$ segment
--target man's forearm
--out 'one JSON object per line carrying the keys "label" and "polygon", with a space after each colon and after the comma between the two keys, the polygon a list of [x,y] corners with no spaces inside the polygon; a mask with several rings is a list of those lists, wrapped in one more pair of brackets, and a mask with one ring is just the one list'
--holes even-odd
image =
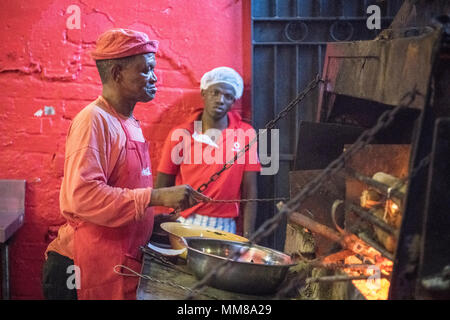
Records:
{"label": "man's forearm", "polygon": [[167,174],[159,172],[158,171],[155,187],[154,185],[155,189],[161,188],[174,186],[176,177],[175,175]]}
{"label": "man's forearm", "polygon": [[162,195],[161,190],[156,189],[152,189],[151,198],[149,203],[148,206],[164,206],[163,199]]}

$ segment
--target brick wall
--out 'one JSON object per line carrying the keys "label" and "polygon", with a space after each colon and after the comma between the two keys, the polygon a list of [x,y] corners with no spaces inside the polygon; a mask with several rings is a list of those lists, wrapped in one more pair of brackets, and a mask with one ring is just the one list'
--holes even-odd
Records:
{"label": "brick wall", "polygon": [[[230,66],[242,73],[246,87],[243,99],[236,106],[246,119],[250,117],[250,96],[249,89],[251,76],[250,45],[250,1],[229,0],[199,1],[169,0],[137,1],[133,0],[111,1],[86,0],[82,1],[50,0],[3,0],[0,14],[0,179],[23,179],[27,180],[25,223],[10,241],[10,255],[11,295],[13,299],[42,299],[40,283],[44,251],[64,220],[60,217],[58,200],[60,183],[63,175],[65,137],[71,120],[81,109],[101,93],[100,80],[93,62],[88,55],[100,33],[111,27],[126,27],[146,32],[150,37],[160,41],[160,51],[157,55],[158,94],[153,102],[136,106],[135,116],[142,121],[144,136],[150,141],[152,166],[155,173],[163,141],[171,127],[183,121],[192,111],[200,106],[199,81],[204,72],[218,66]],[[74,10],[67,13],[67,8],[75,4],[80,10],[80,28],[69,29],[77,24]]]}

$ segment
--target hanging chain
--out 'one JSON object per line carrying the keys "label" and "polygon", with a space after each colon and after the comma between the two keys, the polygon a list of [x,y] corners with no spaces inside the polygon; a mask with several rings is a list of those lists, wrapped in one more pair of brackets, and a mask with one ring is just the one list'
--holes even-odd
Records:
{"label": "hanging chain", "polygon": [[412,169],[410,175],[406,177],[401,179],[388,189],[388,198],[390,198],[390,194],[392,190],[401,188],[405,183],[415,177],[418,172],[424,167],[428,165],[431,159],[431,155],[429,154],[423,158],[422,159],[416,167]]}
{"label": "hanging chain", "polygon": [[[196,190],[201,193],[205,191],[209,185],[211,183],[217,180],[223,172],[231,167],[235,162],[239,158],[247,152],[253,144],[257,142],[258,137],[269,130],[274,128],[277,122],[284,117],[300,102],[309,94],[309,92],[316,88],[319,83],[323,82],[317,74],[315,79],[310,82],[304,90],[281,111],[279,113],[275,118],[268,122],[263,130],[258,133],[255,138],[250,141],[246,146],[236,153],[236,154],[232,159],[225,163],[223,167],[218,171],[212,175],[207,182],[203,184]],[[258,201],[255,199],[246,199],[252,201]],[[269,199],[261,201],[275,201],[270,199]],[[239,202],[239,200],[234,200],[231,202]],[[218,201],[223,201],[221,200],[215,200]]]}
{"label": "hanging chain", "polygon": [[230,258],[221,263],[203,277],[192,289],[192,290],[186,298],[191,299],[203,291],[206,287],[208,281],[217,275],[225,271],[228,264],[234,261],[247,252],[254,242],[255,243],[271,234],[278,226],[284,217],[288,216],[299,208],[302,202],[316,192],[327,179],[331,175],[335,174],[345,166],[345,162],[353,155],[372,142],[378,132],[390,125],[399,111],[406,107],[409,107],[414,101],[418,93],[415,87],[412,92],[405,94],[397,107],[386,111],[379,117],[375,126],[364,131],[352,145],[348,149],[332,162],[318,175],[314,179],[307,183],[299,193],[279,209],[277,214],[265,221],[249,239],[250,245],[244,249],[240,248],[230,254]]}
{"label": "hanging chain", "polygon": [[[200,186],[197,191],[201,193],[206,190],[209,184],[217,180],[223,172],[231,167],[236,161],[239,158],[247,152],[252,145],[256,143],[259,136],[263,133],[267,132],[267,130],[273,129],[278,121],[284,117],[316,87],[322,81],[318,74],[315,79],[309,83],[307,87],[293,100],[273,119],[267,123],[263,131],[260,131],[253,140],[248,143],[244,148],[237,152],[235,156],[229,161],[218,171],[211,176],[208,181]],[[197,285],[192,289],[174,283],[170,281],[160,280],[147,275],[140,274],[124,266],[120,266],[131,272],[133,274],[128,274],[120,273],[114,270],[117,273],[126,276],[136,276],[162,284],[165,284],[189,292],[188,297],[196,296],[201,293],[214,299],[218,298],[204,293],[203,292],[205,288],[202,288],[201,292],[196,289]],[[216,203],[250,202],[282,201],[286,201],[290,198],[282,198],[258,199],[246,199],[224,200],[213,200],[209,202]]]}

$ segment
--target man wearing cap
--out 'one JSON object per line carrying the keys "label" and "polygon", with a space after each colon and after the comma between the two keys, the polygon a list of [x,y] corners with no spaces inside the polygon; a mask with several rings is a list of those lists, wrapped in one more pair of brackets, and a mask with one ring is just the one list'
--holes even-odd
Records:
{"label": "man wearing cap", "polygon": [[[251,141],[255,138],[255,130],[247,123],[243,122],[239,114],[231,109],[235,101],[242,96],[243,88],[243,82],[241,76],[234,70],[228,67],[218,67],[204,74],[201,80],[201,94],[204,104],[204,109],[196,114],[185,123],[171,130],[166,140],[158,169],[156,187],[167,187],[186,183],[197,189],[209,180],[212,175],[223,168],[224,163],[228,162]],[[209,184],[203,193],[214,200],[235,200],[253,198],[257,198],[257,174],[261,169],[257,154],[257,146],[255,142],[248,151],[243,155],[230,167],[221,173],[219,178]],[[236,233],[236,220],[240,210],[238,202],[209,202],[199,204],[181,212],[180,222],[214,228],[229,232]],[[245,202],[242,208],[243,214],[243,235],[248,238],[254,230],[256,211],[256,202]]]}
{"label": "man wearing cap", "polygon": [[114,271],[120,272],[120,266],[125,266],[140,273],[141,267],[140,247],[147,243],[152,232],[154,220],[151,206],[164,206],[180,210],[188,208],[208,198],[194,190],[188,185],[159,189],[152,188],[152,175],[147,141],[143,137],[139,122],[132,116],[136,102],[150,102],[156,95],[155,56],[159,42],[150,40],[145,33],[124,29],[112,29],[101,35],[97,41],[95,50],[91,54],[97,65],[103,87],[101,96],[80,111],[71,124],[66,143],[64,173],[60,194],[60,211],[67,222],[59,229],[57,238],[50,243],[46,251],[46,260],[43,270],[43,291],[46,299],[135,299],[138,277],[123,277]]}

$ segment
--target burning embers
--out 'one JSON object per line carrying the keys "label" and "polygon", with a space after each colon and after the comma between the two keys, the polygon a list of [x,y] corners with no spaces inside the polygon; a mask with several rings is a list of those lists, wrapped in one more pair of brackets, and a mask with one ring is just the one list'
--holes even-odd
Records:
{"label": "burning embers", "polygon": [[[306,289],[315,288],[306,298],[343,299],[361,299],[361,294],[367,299],[387,299],[400,226],[402,219],[403,201],[405,197],[410,149],[410,145],[366,145],[363,150],[352,155],[345,163],[345,169],[328,182],[314,195],[300,206],[298,212],[290,213],[285,248],[287,254],[298,254],[302,260],[312,271],[306,273]],[[320,173],[305,170],[290,173],[291,193],[295,194],[313,174]],[[309,253],[311,246],[305,246],[307,238],[300,229],[291,226],[300,226],[307,229],[314,242],[312,249],[315,255],[303,255],[303,251]]]}
{"label": "burning embers", "polygon": [[390,195],[389,189],[394,188],[404,194],[406,187],[401,180],[385,173],[380,172],[375,174],[372,178],[375,181],[382,183],[388,187],[388,195],[384,195],[373,188],[368,189],[363,191],[360,200],[361,207],[369,209],[369,212],[392,228],[384,228],[374,225],[373,230],[377,239],[389,253],[394,253],[396,245],[396,233],[400,228],[402,216],[400,208],[402,205],[402,199]]}
{"label": "burning embers", "polygon": [[[379,171],[370,178],[361,179],[370,186],[363,191],[360,197],[360,207],[354,205],[350,205],[350,210],[358,215],[360,219],[364,221],[357,235],[365,242],[372,246],[382,254],[383,258],[373,265],[361,270],[357,270],[349,268],[343,269],[346,273],[353,276],[358,275],[368,277],[364,280],[352,280],[353,283],[364,296],[368,299],[373,300],[387,299],[390,285],[389,278],[392,271],[393,263],[393,255],[396,249],[398,232],[400,228],[402,217],[403,196],[405,192],[406,188],[404,181],[393,176]],[[353,255],[345,258],[345,263],[351,265],[357,265],[365,262],[368,256],[361,256]],[[394,191],[395,195],[391,195]]]}
{"label": "burning embers", "polygon": [[[352,280],[353,285],[357,288],[366,299],[371,300],[386,300],[388,297],[390,282],[387,277],[391,274],[393,265],[392,261],[386,260],[382,268],[376,265],[370,265],[363,269],[352,267],[354,268],[345,268],[344,271],[351,276],[360,276],[367,277],[366,279],[358,280]],[[354,255],[345,258],[345,263],[351,266],[357,265],[361,265],[362,261]]]}

